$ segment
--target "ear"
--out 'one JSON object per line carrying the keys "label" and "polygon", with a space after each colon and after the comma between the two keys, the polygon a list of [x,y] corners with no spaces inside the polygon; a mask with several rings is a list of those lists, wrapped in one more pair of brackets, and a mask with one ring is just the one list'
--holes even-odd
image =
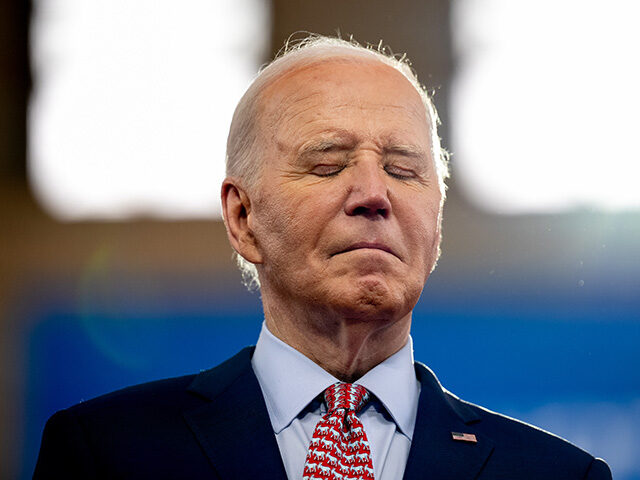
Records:
{"label": "ear", "polygon": [[229,241],[234,250],[249,262],[256,264],[262,263],[262,257],[257,246],[256,240],[250,225],[250,218],[252,213],[251,206],[251,202],[249,197],[239,181],[233,178],[226,178],[223,183],[221,191],[222,211]]}

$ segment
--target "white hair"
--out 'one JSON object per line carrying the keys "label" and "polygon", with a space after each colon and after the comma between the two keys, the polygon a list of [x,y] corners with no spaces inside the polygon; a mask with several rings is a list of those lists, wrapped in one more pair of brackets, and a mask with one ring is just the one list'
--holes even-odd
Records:
{"label": "white hair", "polygon": [[[226,174],[241,180],[245,188],[252,190],[259,180],[262,166],[260,143],[260,103],[261,95],[264,89],[288,71],[332,59],[375,60],[390,66],[400,72],[409,81],[419,94],[426,109],[431,138],[432,156],[434,160],[443,202],[445,197],[445,179],[449,176],[448,161],[448,153],[442,147],[436,128],[440,122],[430,94],[419,81],[406,55],[397,56],[391,53],[381,42],[376,46],[362,46],[352,39],[348,40],[312,34],[305,38],[294,42],[288,41],[272,61],[262,68],[237,105],[233,116],[227,141]],[[256,266],[236,253],[236,261],[241,272],[244,284],[252,291],[260,286]]]}

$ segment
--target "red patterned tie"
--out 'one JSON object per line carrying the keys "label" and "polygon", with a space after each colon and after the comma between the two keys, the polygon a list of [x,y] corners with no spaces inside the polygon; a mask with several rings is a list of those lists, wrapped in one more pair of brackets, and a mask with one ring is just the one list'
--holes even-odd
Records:
{"label": "red patterned tie", "polygon": [[327,412],[318,423],[312,437],[303,472],[303,480],[339,480],[374,479],[369,445],[363,426],[356,414],[369,399],[369,393],[365,388],[357,384],[341,383],[336,383],[325,390],[325,402],[327,406]]}

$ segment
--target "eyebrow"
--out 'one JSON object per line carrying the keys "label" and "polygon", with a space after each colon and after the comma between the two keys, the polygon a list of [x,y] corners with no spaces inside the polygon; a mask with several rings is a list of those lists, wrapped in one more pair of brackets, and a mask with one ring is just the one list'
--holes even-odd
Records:
{"label": "eyebrow", "polygon": [[422,159],[426,158],[426,152],[421,148],[417,146],[409,144],[399,144],[395,143],[384,147],[384,153],[394,153],[417,159]]}
{"label": "eyebrow", "polygon": [[[299,156],[310,154],[325,152],[336,149],[345,150],[354,148],[358,143],[355,137],[349,134],[340,134],[309,141],[301,147],[298,153]],[[423,148],[413,144],[397,142],[391,139],[384,141],[385,145],[381,148],[384,154],[397,154],[420,160],[425,159],[427,155]]]}
{"label": "eyebrow", "polygon": [[319,140],[309,143],[301,148],[300,153],[303,155],[307,153],[323,152],[339,147],[343,148],[345,143],[341,141],[331,140]]}
{"label": "eyebrow", "polygon": [[299,155],[311,154],[312,153],[325,152],[334,149],[346,149],[353,148],[356,143],[354,138],[350,135],[341,134],[325,138],[321,138],[316,140],[312,140],[303,145],[299,151]]}

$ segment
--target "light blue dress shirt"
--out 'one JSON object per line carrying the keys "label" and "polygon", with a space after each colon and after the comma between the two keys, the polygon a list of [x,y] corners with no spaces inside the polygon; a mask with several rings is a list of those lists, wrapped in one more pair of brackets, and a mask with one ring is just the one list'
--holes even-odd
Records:
{"label": "light blue dress shirt", "polygon": [[[301,480],[307,452],[315,426],[327,410],[319,395],[329,386],[339,381],[307,357],[275,337],[263,324],[252,360],[252,366],[260,385],[288,478],[294,480]],[[362,422],[370,444],[373,467],[376,480],[398,480],[403,476],[411,444],[417,413],[420,385],[416,378],[413,362],[412,341],[410,337],[404,347],[355,382],[365,387],[373,394],[373,398],[358,415]]]}

